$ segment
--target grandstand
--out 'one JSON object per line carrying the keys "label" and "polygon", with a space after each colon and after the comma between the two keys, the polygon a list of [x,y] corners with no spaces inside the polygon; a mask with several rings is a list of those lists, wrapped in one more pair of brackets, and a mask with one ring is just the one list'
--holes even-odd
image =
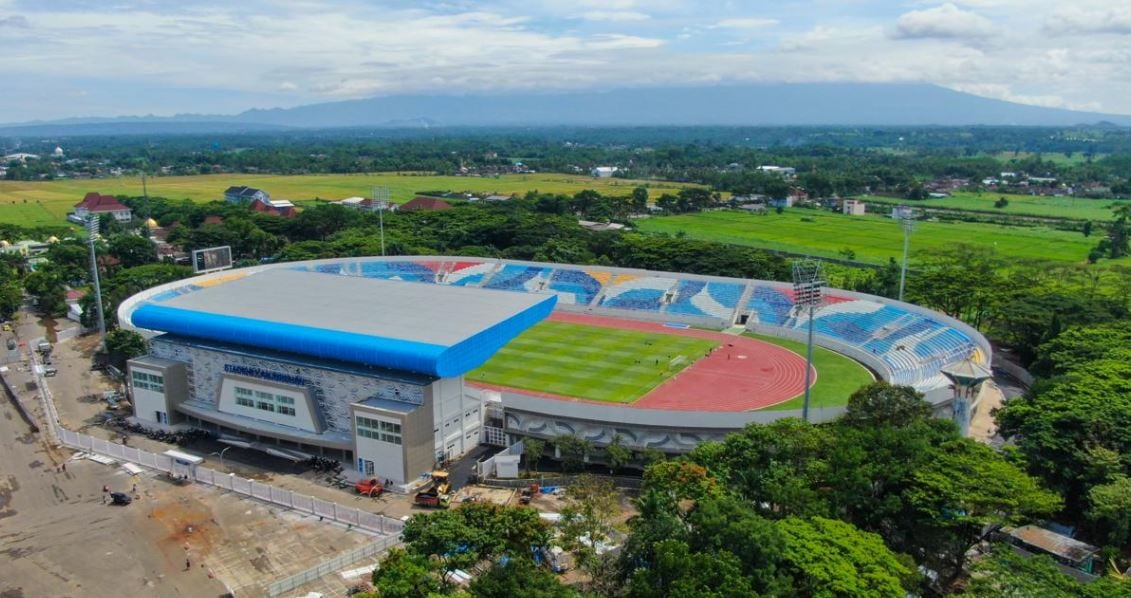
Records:
{"label": "grandstand", "polygon": [[[791,284],[786,283],[596,266],[539,263],[485,258],[400,256],[348,258],[268,265],[206,275],[153,288],[122,302],[118,319],[129,328],[134,310],[142,304],[160,305],[267,270],[295,270],[333,276],[370,278],[407,284],[475,288],[556,297],[555,318],[574,316],[611,322],[610,326],[663,334],[720,335],[709,330],[745,331],[799,341],[807,336],[809,320],[795,305]],[[789,380],[800,379],[804,364],[764,361],[768,348],[750,348],[761,341],[728,335],[727,340],[713,339],[727,356],[714,360],[741,359],[750,366],[766,363],[779,369],[777,381],[760,387],[755,379],[746,388],[734,378],[717,378],[706,383],[703,368],[689,367],[679,373],[680,383],[691,388],[698,401],[692,406],[647,392],[634,404],[593,406],[580,402],[502,389],[508,429],[543,437],[591,429],[594,443],[618,434],[637,439],[641,446],[653,446],[677,452],[751,422],[790,415],[789,411],[753,411],[748,397],[765,397],[791,389],[784,399],[797,395]],[[921,307],[884,298],[831,289],[814,315],[813,328],[815,343],[861,363],[887,381],[917,387],[938,407],[951,396],[940,370],[969,356],[988,366],[991,348],[982,336],[957,320]],[[681,411],[675,421],[661,414]],[[835,417],[835,408],[818,417]],[[545,370],[546,379],[561,373]],[[652,368],[661,368],[659,356]],[[631,367],[647,365],[628,361]]]}

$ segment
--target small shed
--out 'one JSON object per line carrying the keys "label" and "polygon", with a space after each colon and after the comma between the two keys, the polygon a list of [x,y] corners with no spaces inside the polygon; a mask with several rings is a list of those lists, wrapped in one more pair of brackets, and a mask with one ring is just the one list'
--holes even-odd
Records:
{"label": "small shed", "polygon": [[1011,545],[1025,553],[1037,553],[1049,555],[1065,568],[1091,575],[1097,575],[1096,562],[1100,548],[1035,525],[1026,525],[1016,528],[1003,527],[1001,532],[1007,536]]}
{"label": "small shed", "polygon": [[163,455],[169,457],[171,461],[171,467],[170,474],[174,479],[195,480],[195,470],[197,466],[203,463],[204,459],[200,457],[175,450],[166,450]]}

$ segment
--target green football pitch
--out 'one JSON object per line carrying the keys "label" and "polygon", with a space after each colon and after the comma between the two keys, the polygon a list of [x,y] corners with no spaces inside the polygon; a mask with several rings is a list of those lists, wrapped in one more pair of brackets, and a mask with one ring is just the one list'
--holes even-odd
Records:
{"label": "green football pitch", "polygon": [[481,367],[468,374],[467,379],[485,383],[598,401],[631,403],[704,355],[719,343],[696,338],[546,321],[534,326],[512,341]]}

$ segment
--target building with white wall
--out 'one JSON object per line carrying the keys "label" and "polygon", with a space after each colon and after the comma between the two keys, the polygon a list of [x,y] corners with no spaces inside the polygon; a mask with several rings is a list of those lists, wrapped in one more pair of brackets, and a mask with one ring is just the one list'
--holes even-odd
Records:
{"label": "building with white wall", "polygon": [[550,313],[556,297],[457,287],[422,285],[399,281],[286,269],[267,269],[253,272],[237,271],[166,291],[148,291],[124,303],[119,317],[130,326],[157,334],[150,341],[150,354],[129,361],[129,379],[136,419],[151,425],[185,425],[217,431],[223,439],[259,446],[274,454],[300,460],[313,455],[331,456],[351,465],[357,477],[376,477],[400,484],[410,483],[442,462],[458,458],[479,443],[483,414],[479,392],[465,392],[463,374],[483,363],[509,340]]}

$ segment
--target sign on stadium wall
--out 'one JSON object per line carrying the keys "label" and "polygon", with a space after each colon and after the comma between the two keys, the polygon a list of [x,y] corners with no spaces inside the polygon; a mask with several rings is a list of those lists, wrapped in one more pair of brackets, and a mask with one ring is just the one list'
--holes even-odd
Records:
{"label": "sign on stadium wall", "polygon": [[203,273],[228,269],[232,267],[232,256],[230,246],[220,246],[216,247],[203,249],[193,251],[192,257],[192,261],[195,273]]}

